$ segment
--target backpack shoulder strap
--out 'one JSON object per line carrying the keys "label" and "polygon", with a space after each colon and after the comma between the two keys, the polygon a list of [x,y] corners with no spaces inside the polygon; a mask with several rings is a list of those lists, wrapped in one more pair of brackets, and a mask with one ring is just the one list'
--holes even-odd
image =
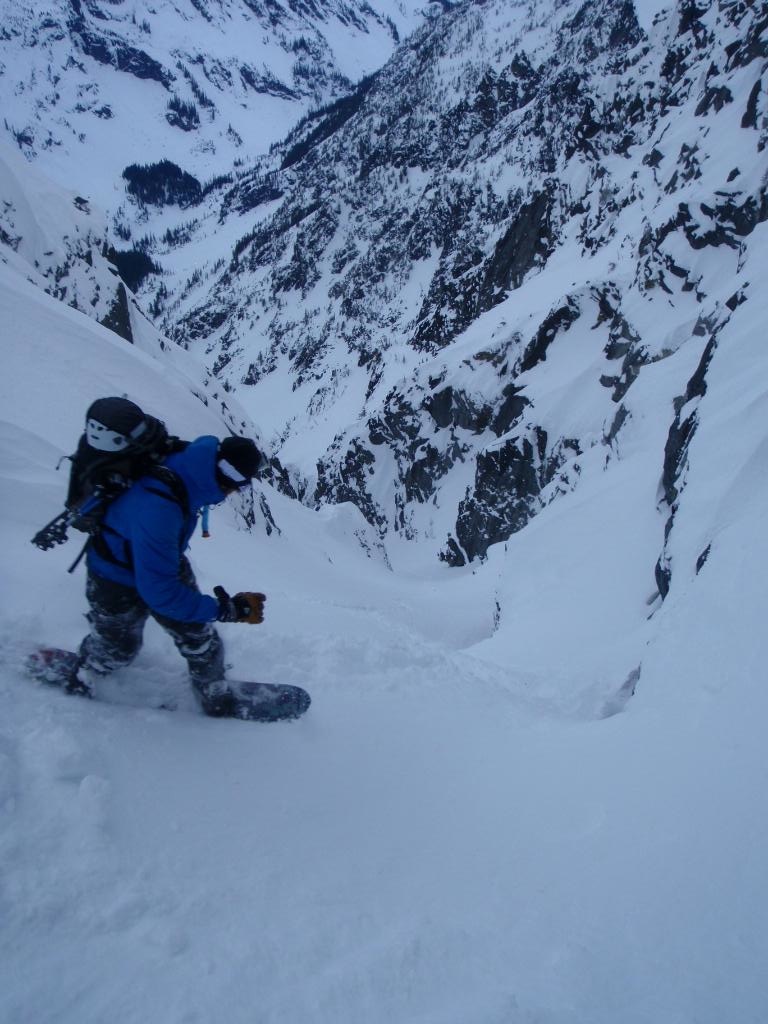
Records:
{"label": "backpack shoulder strap", "polygon": [[171,501],[179,505],[185,518],[190,515],[190,504],[187,489],[180,476],[165,465],[158,465],[150,469],[146,475],[165,485],[169,490],[163,490],[145,484],[146,489],[152,493]]}

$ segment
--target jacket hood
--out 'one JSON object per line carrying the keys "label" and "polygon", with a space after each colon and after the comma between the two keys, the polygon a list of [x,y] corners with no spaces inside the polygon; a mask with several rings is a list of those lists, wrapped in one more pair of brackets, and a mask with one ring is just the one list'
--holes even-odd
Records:
{"label": "jacket hood", "polygon": [[199,511],[203,506],[217,504],[224,500],[226,496],[216,480],[216,465],[219,440],[216,436],[206,435],[198,438],[192,442],[182,451],[169,456],[165,461],[165,465],[179,475],[187,490],[191,511]]}

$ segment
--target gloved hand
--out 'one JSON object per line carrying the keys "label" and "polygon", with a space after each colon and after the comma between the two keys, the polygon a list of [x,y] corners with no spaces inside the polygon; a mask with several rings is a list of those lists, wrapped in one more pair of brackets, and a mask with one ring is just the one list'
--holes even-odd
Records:
{"label": "gloved hand", "polygon": [[264,594],[253,592],[239,592],[233,596],[229,595],[223,587],[217,586],[214,591],[219,603],[219,612],[216,620],[223,622],[241,622],[253,624],[261,624],[264,619],[264,605],[266,598]]}

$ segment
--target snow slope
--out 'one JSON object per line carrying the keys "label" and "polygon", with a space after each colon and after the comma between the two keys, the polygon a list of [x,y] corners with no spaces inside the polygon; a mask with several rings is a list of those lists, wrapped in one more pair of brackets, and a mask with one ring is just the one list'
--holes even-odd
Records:
{"label": "snow slope", "polygon": [[[192,557],[203,586],[259,587],[268,593],[267,620],[259,630],[222,626],[234,673],[307,685],[315,701],[301,722],[271,726],[208,720],[196,713],[174,648],[152,625],[138,663],[104,686],[104,701],[86,703],[32,684],[20,671],[24,654],[40,641],[71,646],[83,635],[83,576],[65,573],[77,545],[43,554],[28,543],[30,535],[59,509],[65,482],[52,467],[73,446],[87,402],[108,392],[128,393],[185,435],[226,430],[213,405],[203,406],[169,363],[125,343],[44,293],[11,261],[0,266],[4,374],[0,384],[1,580],[0,741],[0,1019],[9,1024],[188,1024],[223,1020],[231,1024],[469,1024],[762,1024],[768,1017],[764,969],[768,948],[765,722],[766,606],[766,352],[754,301],[735,310],[728,339],[713,355],[668,550],[677,567],[664,605],[646,606],[665,520],[654,504],[659,468],[651,440],[659,429],[652,403],[626,433],[622,457],[547,509],[476,569],[419,568],[418,552],[394,574],[351,542],[363,519],[350,505],[315,512],[265,488],[280,533],[240,531],[234,509],[215,510],[211,541],[195,540]],[[171,693],[182,702],[177,714],[155,709]],[[695,562],[706,543],[711,551],[697,572]]]}

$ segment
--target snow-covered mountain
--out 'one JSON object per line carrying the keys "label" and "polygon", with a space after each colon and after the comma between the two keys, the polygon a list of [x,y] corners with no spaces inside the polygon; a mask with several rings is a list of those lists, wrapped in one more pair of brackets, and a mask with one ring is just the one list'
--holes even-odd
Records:
{"label": "snow-covered mountain", "polygon": [[[579,4],[551,6],[497,3],[446,5],[399,48],[387,65],[342,96],[340,88],[268,152],[252,138],[247,166],[232,167],[229,152],[205,143],[204,179],[173,116],[151,118],[155,159],[129,165],[108,205],[112,233],[109,254],[165,334],[195,351],[227,390],[236,392],[283,462],[285,490],[311,504],[352,500],[382,537],[429,538],[435,555],[455,565],[482,557],[580,479],[585,454],[596,445],[614,458],[636,409],[633,386],[643,368],[684,348],[696,364],[718,342],[736,305],[750,297],[750,235],[766,215],[765,24],[760,7],[722,2],[691,5]],[[400,27],[372,7],[212,5],[187,13],[172,5],[157,7],[157,32],[149,34],[126,6],[62,8],[55,30],[23,9],[8,20],[33,36],[6,34],[8,47],[54,67],[53,41],[70,55],[83,45],[83,19],[134,44],[142,33],[162,49],[173,38],[180,81],[202,51],[247,38],[236,26],[269,31],[269,54],[292,52],[298,25],[325,32],[325,48],[348,54],[349,31],[371,41],[384,23],[393,41],[417,20],[418,5],[397,5]],[[687,427],[670,405],[668,438],[658,455],[667,504],[673,508]],[[0,82],[16,84],[12,110],[34,103],[38,123],[53,131],[53,108],[7,68]],[[705,385],[680,374],[666,399],[690,410],[684,395]],[[106,78],[135,78],[137,62],[114,58]],[[109,324],[126,322],[125,291],[110,297]],[[662,551],[656,576],[662,593],[668,585],[668,558]],[[83,143],[98,154],[114,152],[94,135]],[[219,132],[222,120],[212,114],[205,131]],[[566,362],[553,392],[555,362]],[[167,87],[158,71],[152,95]],[[87,184],[105,181],[95,166]]]}
{"label": "snow-covered mountain", "polygon": [[[402,44],[388,63],[345,95],[311,112],[277,145],[205,183],[169,159],[130,166],[124,173],[120,203],[110,205],[111,225],[92,236],[92,251],[47,257],[48,290],[131,338],[130,317],[142,314],[119,280],[77,285],[72,268],[89,281],[107,258],[139,294],[145,315],[206,364],[220,391],[234,392],[271,446],[281,487],[310,505],[351,500],[393,551],[396,539],[427,541],[421,548],[455,566],[485,557],[491,545],[508,539],[551,501],[578,486],[587,465],[600,474],[620,456],[647,410],[641,379],[661,362],[671,369],[654,393],[665,429],[654,442],[667,535],[654,561],[657,590],[666,596],[672,571],[668,545],[711,361],[741,303],[763,301],[754,284],[754,233],[766,217],[765,18],[759,7],[723,2],[635,8],[630,4],[574,2],[552,7],[497,3],[447,5]],[[268,17],[280,46],[297,18],[313,18],[343,50],[339,25],[356,32],[383,19],[373,9],[277,7]],[[207,30],[206,40],[231,39],[234,15],[263,26],[266,7],[198,9],[189,31]],[[75,7],[58,42],[78,48],[82,17],[144,32],[126,8]],[[4,239],[18,249],[13,194],[5,202]],[[89,217],[88,203],[76,195],[77,212]],[[400,17],[415,19],[415,7],[399,6]],[[181,17],[179,8],[161,8],[167,20]]]}
{"label": "snow-covered mountain", "polygon": [[[53,9],[61,96],[89,76],[111,103],[147,90],[157,145],[120,179],[133,136],[87,136],[75,143],[37,87],[3,94],[4,118],[16,129],[34,109],[37,141],[58,130],[62,146],[0,146],[0,595],[0,1019],[17,1024],[208,1024],[348,1024],[765,1024],[768,946],[766,760],[768,430],[766,96],[768,10],[734,0],[697,4],[449,3],[352,92],[329,97],[278,144],[232,166],[223,141],[200,159],[162,140],[200,137],[166,120],[166,87],[128,72],[118,38],[138,50],[142,18],[153,19],[151,58],[179,75],[165,31],[185,27],[223,63],[224,27],[290,5],[74,3]],[[214,509],[211,539],[194,538],[191,553],[202,587],[259,588],[269,595],[264,626],[222,625],[231,675],[306,685],[314,704],[301,722],[273,727],[201,718],[174,648],[150,622],[138,662],[103,683],[97,701],[83,702],[30,683],[22,662],[40,642],[74,647],[84,632],[83,576],[66,574],[79,544],[41,553],[28,540],[61,507],[66,483],[54,467],[73,447],[92,399],[125,392],[183,436],[232,430],[261,437],[275,457],[255,507]],[[9,26],[45,23],[43,8],[9,4],[3,26],[3,74],[46,57]],[[68,18],[109,42],[113,66],[78,51]],[[292,18],[347,11],[386,16],[384,5],[291,3]]]}
{"label": "snow-covered mountain", "polygon": [[122,186],[121,175],[126,166],[169,159],[205,181],[268,149],[302,114],[347,93],[354,83],[380,66],[402,37],[414,29],[430,5],[419,0],[325,0],[321,3],[294,0],[160,0],[146,6],[127,0],[29,0],[0,2],[0,104],[5,132],[54,179],[112,211]]}
{"label": "snow-covered mountain", "polygon": [[668,503],[673,506],[691,394],[706,385],[704,370],[688,385],[699,361],[727,337],[734,311],[743,301],[762,302],[752,242],[766,215],[765,11],[761,6],[726,2],[670,5],[640,23],[631,3],[574,3],[555,4],[462,3],[418,30],[380,72],[350,96],[302,122],[258,167],[221,184],[180,216],[167,206],[156,213],[149,252],[169,273],[159,281],[148,277],[144,293],[168,333],[197,353],[260,422],[293,475],[293,489],[310,502],[353,500],[382,534],[432,538],[434,551],[454,564],[476,558],[518,529],[554,497],[574,486],[593,447],[610,462],[643,414],[637,382],[660,362],[677,355],[677,371],[666,396],[668,437],[656,453]]}
{"label": "snow-covered mountain", "polygon": [[[381,65],[398,41],[429,13],[430,5],[404,0],[391,4],[334,1],[320,5],[292,2],[159,2],[143,10],[132,3],[59,0],[53,4],[0,2],[0,95],[4,133],[0,143],[0,238],[3,260],[20,258],[27,271],[48,293],[99,321],[127,340],[156,349],[165,344],[132,294],[147,274],[160,269],[146,253],[129,242],[147,213],[140,204],[125,201],[145,162],[171,165],[181,180],[207,180],[237,164],[249,163],[307,111],[347,93],[357,79]],[[200,370],[202,392],[209,393],[210,375]],[[181,160],[184,171],[170,160]]]}
{"label": "snow-covered mountain", "polygon": [[[350,503],[313,510],[262,484],[280,530],[243,531],[231,507],[214,510],[210,540],[194,539],[191,554],[202,586],[259,587],[269,595],[264,626],[222,626],[232,674],[304,684],[314,695],[310,713],[298,723],[270,727],[198,716],[176,650],[152,623],[138,662],[103,684],[98,701],[85,702],[31,683],[21,665],[39,642],[74,646],[85,631],[82,575],[65,572],[79,545],[41,553],[28,540],[61,507],[66,485],[55,464],[72,449],[88,405],[95,396],[125,391],[186,436],[228,429],[222,408],[197,400],[193,358],[177,348],[146,349],[141,320],[133,346],[45,292],[22,252],[4,253],[0,274],[3,374],[0,380],[0,700],[0,1018],[13,1024],[118,1024],[226,1022],[529,1024],[761,1023],[767,1018],[765,868],[768,850],[765,746],[768,566],[764,537],[768,495],[768,355],[763,308],[752,299],[738,305],[706,369],[707,393],[691,397],[699,427],[690,434],[676,520],[667,541],[675,565],[666,601],[652,610],[645,604],[666,521],[654,506],[675,381],[696,369],[685,349],[642,368],[633,386],[638,411],[624,430],[619,459],[597,445],[584,458],[581,482],[472,567],[419,566],[419,541],[395,574],[364,554],[355,539],[365,521]],[[763,223],[750,236],[753,257],[768,255]],[[173,699],[177,713],[156,709]]]}

